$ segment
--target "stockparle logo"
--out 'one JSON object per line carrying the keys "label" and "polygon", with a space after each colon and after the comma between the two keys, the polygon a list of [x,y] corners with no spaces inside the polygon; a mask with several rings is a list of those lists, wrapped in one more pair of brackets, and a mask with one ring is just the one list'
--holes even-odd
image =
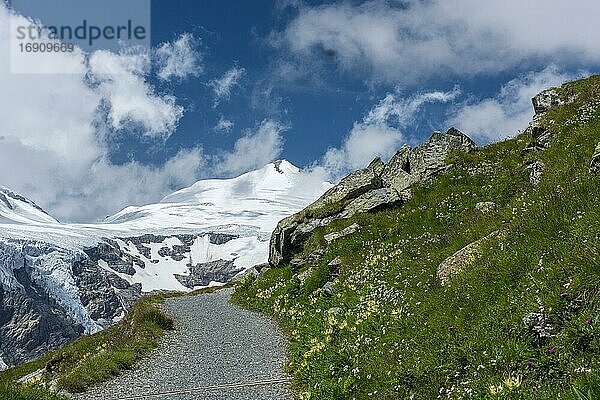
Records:
{"label": "stockparle logo", "polygon": [[131,48],[151,47],[151,0],[44,0],[13,0],[7,4],[12,11],[11,22],[11,47],[10,52],[12,73],[78,73],[78,70],[69,70],[68,64],[56,62],[57,58],[64,57],[66,52],[81,55],[99,50],[117,52]]}

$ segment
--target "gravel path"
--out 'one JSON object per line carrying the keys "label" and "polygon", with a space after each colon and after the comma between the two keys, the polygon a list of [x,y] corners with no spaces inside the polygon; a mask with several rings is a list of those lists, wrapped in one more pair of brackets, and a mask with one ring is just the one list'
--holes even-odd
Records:
{"label": "gravel path", "polygon": [[[139,363],[136,368],[93,390],[73,398],[106,400],[142,395],[154,392],[169,392],[201,387],[236,384],[267,380],[288,378],[282,370],[285,359],[285,342],[274,322],[254,313],[249,312],[229,303],[231,289],[224,289],[211,294],[176,298],[167,300],[164,307],[176,321],[176,331],[167,335],[157,349]],[[276,400],[293,398],[288,384],[280,383],[262,386],[205,390],[201,392],[153,397],[147,396],[142,399],[205,400]]]}

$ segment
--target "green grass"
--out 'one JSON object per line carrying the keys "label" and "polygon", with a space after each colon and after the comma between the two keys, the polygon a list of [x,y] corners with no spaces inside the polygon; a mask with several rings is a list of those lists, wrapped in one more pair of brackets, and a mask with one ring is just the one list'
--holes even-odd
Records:
{"label": "green grass", "polygon": [[4,382],[0,382],[0,398],[4,400],[67,400],[67,398],[53,393],[42,387],[33,386],[25,387],[21,387],[8,384]]}
{"label": "green grass", "polygon": [[[447,160],[456,166],[445,176],[414,188],[414,198],[401,208],[339,220],[315,231],[305,244],[300,257],[322,247],[326,253],[302,285],[297,278],[298,272],[286,267],[268,270],[258,281],[245,280],[233,296],[236,303],[275,317],[291,341],[288,369],[294,377],[294,384],[301,399],[424,399],[443,398],[512,399],[600,399],[600,297],[600,177],[589,174],[589,162],[600,137],[600,76],[564,85],[560,92],[565,96],[577,95],[576,102],[549,110],[544,123],[559,133],[550,149],[522,157],[519,152],[532,140],[526,134],[467,154],[454,154]],[[506,234],[487,241],[479,256],[445,288],[436,277],[437,267],[448,255],[500,228]],[[541,308],[561,330],[560,336],[540,340],[523,326],[522,319],[528,313],[539,312]],[[327,279],[327,263],[339,255],[344,264],[332,297],[325,296],[320,288]],[[535,187],[529,183],[526,163],[539,157],[546,167],[541,183]],[[322,236],[357,222],[364,228],[327,246]],[[479,201],[495,201],[498,211],[484,215],[473,209]]]}
{"label": "green grass", "polygon": [[[49,354],[41,359],[0,372],[0,398],[20,400],[33,399],[45,399],[54,400],[63,399],[48,388],[51,382],[55,384],[56,389],[74,393],[84,392],[89,388],[117,376],[124,370],[133,368],[136,362],[157,346],[160,339],[168,331],[174,329],[173,322],[158,306],[168,298],[212,292],[221,288],[207,288],[187,294],[179,293],[167,293],[144,297],[136,303],[124,319],[114,326],[93,335],[83,336],[65,347]],[[19,378],[44,368],[44,372],[35,386],[22,386],[15,383]]]}

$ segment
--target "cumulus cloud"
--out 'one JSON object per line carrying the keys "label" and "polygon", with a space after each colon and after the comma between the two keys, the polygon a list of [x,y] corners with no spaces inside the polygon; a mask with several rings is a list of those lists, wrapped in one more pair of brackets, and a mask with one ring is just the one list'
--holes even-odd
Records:
{"label": "cumulus cloud", "polygon": [[533,115],[533,110],[531,98],[543,90],[588,74],[586,73],[576,74],[561,72],[556,66],[552,65],[542,70],[526,74],[510,81],[503,85],[498,94],[492,98],[478,99],[471,99],[452,108],[446,125],[454,126],[468,134],[473,138],[485,143],[502,139],[513,136],[526,128]]}
{"label": "cumulus cloud", "polygon": [[231,121],[221,116],[216,126],[215,125],[215,130],[219,132],[229,133],[233,128],[235,124]]}
{"label": "cumulus cloud", "polygon": [[231,69],[224,73],[222,77],[218,79],[213,80],[208,84],[212,87],[215,97],[215,107],[223,100],[228,100],[231,95],[231,91],[235,85],[239,85],[239,82],[245,73],[245,69],[234,65]]}
{"label": "cumulus cloud", "polygon": [[425,103],[445,103],[453,100],[460,95],[460,88],[456,87],[451,91],[447,92],[437,91],[416,94],[408,98],[402,98],[398,92],[388,94],[376,105],[369,111],[362,121],[355,123],[352,129],[339,148],[331,148],[327,150],[320,163],[334,181],[350,171],[366,167],[368,163],[378,156],[386,160],[396,152],[407,139],[402,130],[414,120],[416,114]]}
{"label": "cumulus cloud", "polygon": [[315,6],[299,6],[297,15],[284,30],[274,35],[273,43],[287,49],[302,63],[308,57],[321,57],[325,54],[335,55],[334,60],[342,70],[362,73],[368,71],[371,80],[411,84],[423,79],[449,76],[468,76],[506,71],[527,62],[536,65],[554,62],[566,65],[600,62],[600,48],[596,42],[600,29],[595,17],[600,13],[600,3],[586,0],[533,0],[526,2],[515,0],[482,3],[478,0],[446,0],[391,2],[380,0],[372,0],[361,3],[345,2]]}
{"label": "cumulus cloud", "polygon": [[192,76],[200,75],[203,71],[202,58],[201,54],[196,49],[199,41],[192,34],[184,33],[178,39],[173,42],[167,42],[160,45],[156,51],[156,55],[159,69],[157,74],[160,79],[165,80],[169,80],[173,78],[182,79]]}
{"label": "cumulus cloud", "polygon": [[[8,56],[0,59],[0,179],[1,184],[30,197],[62,220],[93,220],[115,212],[125,205],[155,201],[175,188],[193,183],[204,164],[205,159],[200,148],[181,151],[159,166],[149,166],[133,161],[119,166],[111,162],[112,141],[109,133],[116,131],[123,135],[133,135],[131,139],[157,140],[161,142],[173,132],[183,111],[172,96],[157,94],[147,80],[147,74],[151,71],[148,54],[140,53],[116,54],[100,51],[88,56],[78,50],[73,53],[38,54],[37,62],[42,66],[52,66],[51,71],[61,70],[62,65],[70,74],[11,74]],[[19,24],[30,24],[19,16],[12,15],[2,3],[0,9],[0,52],[8,55],[10,18],[23,19]]]}
{"label": "cumulus cloud", "polygon": [[183,115],[183,108],[177,105],[173,96],[165,95],[160,96],[155,94],[152,88],[146,81],[146,76],[150,68],[151,59],[147,53],[117,54],[107,51],[100,50],[93,53],[89,58],[89,72],[96,81],[97,86],[96,90],[103,98],[109,106],[108,118],[113,129],[119,130],[132,124],[140,124],[143,129],[144,135],[148,137],[159,137],[166,139],[175,129],[180,119]]}
{"label": "cumulus cloud", "polygon": [[267,119],[261,122],[255,130],[249,131],[235,142],[234,149],[230,152],[225,153],[220,156],[215,168],[219,172],[233,175],[260,168],[279,157],[283,149],[283,139],[282,134],[289,128],[276,120]]}

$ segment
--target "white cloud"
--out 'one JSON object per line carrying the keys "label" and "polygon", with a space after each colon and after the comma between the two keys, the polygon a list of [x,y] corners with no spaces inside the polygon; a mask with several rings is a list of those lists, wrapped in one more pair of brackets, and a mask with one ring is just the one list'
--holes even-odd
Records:
{"label": "white cloud", "polygon": [[197,76],[203,72],[202,60],[202,56],[196,49],[198,41],[194,36],[188,33],[183,33],[176,41],[164,43],[156,50],[156,56],[158,61],[159,69],[157,75],[163,80],[169,80],[173,78],[182,79],[192,76]]}
{"label": "white cloud", "polygon": [[491,98],[475,100],[469,100],[457,106],[453,109],[447,122],[447,126],[455,126],[475,139],[485,143],[502,139],[513,136],[526,128],[533,115],[533,110],[531,98],[546,88],[557,86],[567,81],[576,79],[578,74],[562,73],[557,67],[552,65],[539,72],[533,72],[514,79],[505,84],[497,95]]}
{"label": "white cloud", "polygon": [[390,157],[401,145],[405,141],[405,137],[400,130],[384,125],[377,124],[373,125],[356,123],[348,136],[345,140],[341,148],[329,148],[323,158],[322,165],[329,172],[332,177],[340,177],[349,171],[366,167],[368,163],[378,156],[385,158]]}
{"label": "white cloud", "polygon": [[234,65],[231,69],[224,73],[222,77],[218,79],[213,80],[208,84],[212,87],[215,97],[215,106],[217,106],[221,100],[228,100],[231,95],[231,91],[234,86],[239,85],[239,82],[245,73],[245,69]]}
{"label": "white cloud", "polygon": [[167,138],[172,134],[183,114],[183,108],[175,103],[175,98],[168,95],[157,96],[147,82],[145,77],[150,68],[150,58],[146,53],[134,54],[116,54],[106,51],[96,51],[89,57],[89,70],[91,74],[97,81],[97,91],[110,106],[108,115],[110,123],[115,130],[119,130],[131,124],[138,124],[142,126],[145,136]]}
{"label": "white cloud", "polygon": [[285,30],[276,35],[274,42],[286,48],[302,62],[310,56],[323,57],[323,54],[331,54],[342,70],[362,73],[366,70],[371,80],[410,84],[429,78],[453,76],[468,76],[506,71],[529,62],[533,65],[543,65],[552,62],[567,65],[600,62],[600,49],[596,39],[600,33],[600,26],[596,20],[600,12],[600,3],[587,0],[533,0],[529,1],[509,0],[483,3],[479,0],[446,0],[391,2],[380,0],[371,0],[358,5],[354,1],[309,7],[300,5],[297,17],[289,23]]}
{"label": "white cloud", "polygon": [[[8,56],[0,59],[0,174],[0,184],[28,196],[62,220],[91,220],[111,214],[128,204],[138,204],[157,200],[174,189],[194,182],[204,164],[204,157],[200,148],[182,151],[160,166],[147,166],[134,161],[123,165],[116,165],[110,162],[112,139],[103,129],[101,122],[106,119],[111,130],[132,124],[138,129],[121,131],[121,135],[144,135],[148,139],[162,140],[173,132],[182,113],[173,97],[156,94],[146,78],[150,70],[148,55],[131,53],[117,55],[105,52],[98,52],[91,55],[87,64],[84,53],[77,51],[73,53],[39,54],[37,61],[41,66],[52,65],[51,70],[70,70],[71,74],[11,74]],[[0,7],[0,53],[9,54],[9,18],[22,18],[10,15],[3,3]]]}
{"label": "white cloud", "polygon": [[221,132],[229,133],[233,128],[235,124],[231,121],[221,116],[215,128],[216,131]]}
{"label": "white cloud", "polygon": [[457,86],[453,91],[445,92],[438,91],[416,94],[408,98],[401,98],[398,93],[390,93],[368,112],[362,121],[355,124],[340,148],[329,148],[320,163],[325,170],[329,172],[331,178],[335,180],[353,170],[366,167],[368,163],[378,156],[385,160],[393,155],[407,139],[401,130],[414,120],[415,115],[424,104],[438,102],[446,103],[453,100],[461,93]]}
{"label": "white cloud", "polygon": [[250,131],[236,141],[233,151],[225,153],[220,157],[216,165],[216,169],[218,172],[235,175],[241,173],[260,168],[279,157],[283,149],[283,142],[282,133],[289,128],[279,122],[267,119],[262,122],[254,131]]}

